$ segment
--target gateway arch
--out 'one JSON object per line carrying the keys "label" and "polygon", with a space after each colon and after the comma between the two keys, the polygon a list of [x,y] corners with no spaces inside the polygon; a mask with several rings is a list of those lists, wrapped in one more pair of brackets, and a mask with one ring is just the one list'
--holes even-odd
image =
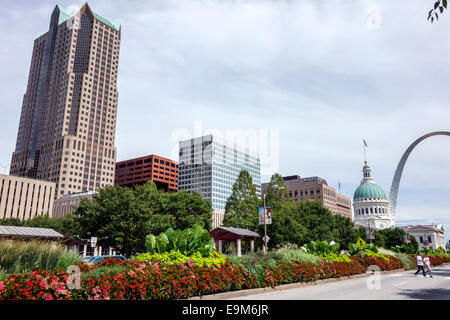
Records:
{"label": "gateway arch", "polygon": [[450,131],[438,131],[436,132],[432,132],[425,135],[419,138],[413,142],[405,152],[402,157],[397,167],[391,186],[389,198],[390,206],[390,211],[391,215],[395,218],[396,212],[396,208],[398,192],[400,182],[402,173],[406,162],[409,156],[412,151],[419,143],[428,138],[434,136],[439,135],[443,135],[450,136]]}

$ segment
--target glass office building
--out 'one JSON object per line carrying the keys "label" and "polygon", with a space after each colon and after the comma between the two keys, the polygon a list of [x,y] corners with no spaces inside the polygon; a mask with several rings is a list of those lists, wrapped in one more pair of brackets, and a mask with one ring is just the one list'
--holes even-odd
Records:
{"label": "glass office building", "polygon": [[226,201],[232,192],[232,188],[241,170],[247,170],[251,176],[259,197],[261,193],[260,174],[260,161],[257,154],[247,149],[227,141],[217,136],[209,135],[179,142],[179,190],[196,191],[200,192],[205,199],[211,200],[214,212],[213,219],[213,228],[222,224]]}

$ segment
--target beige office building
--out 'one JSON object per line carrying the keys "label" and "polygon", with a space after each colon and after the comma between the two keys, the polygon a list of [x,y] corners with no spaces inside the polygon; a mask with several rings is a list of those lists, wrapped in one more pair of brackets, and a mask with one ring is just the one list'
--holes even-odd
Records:
{"label": "beige office building", "polygon": [[115,162],[116,156],[115,141],[116,119],[118,98],[117,81],[121,31],[120,24],[109,20],[92,11],[87,3],[74,15],[57,5],[52,13],[48,31],[37,36],[34,42],[31,64],[26,92],[24,96],[15,150],[12,156],[10,174],[19,176],[55,182],[56,186],[56,197],[79,192],[95,191],[102,187],[114,184]]}
{"label": "beige office building", "polygon": [[93,195],[98,192],[88,191],[90,192],[72,194],[66,195],[60,198],[55,200],[53,206],[53,217],[58,218],[62,217],[66,215],[74,212],[80,203],[81,199],[91,199]]}
{"label": "beige office building", "polygon": [[[319,177],[312,177],[302,178],[299,176],[296,175],[292,176],[283,177],[284,182],[289,190],[289,194],[293,201],[312,200],[317,200],[319,201],[334,214],[338,214],[345,217],[352,219],[351,203],[351,199],[341,194],[337,193],[335,189],[327,184],[326,180]],[[265,194],[269,183],[265,183],[261,185],[262,190],[262,194]]]}
{"label": "beige office building", "polygon": [[47,214],[51,217],[52,213],[54,198],[55,183],[51,182],[6,175],[0,174],[0,219],[15,218],[22,220],[27,220],[37,216],[41,216]]}

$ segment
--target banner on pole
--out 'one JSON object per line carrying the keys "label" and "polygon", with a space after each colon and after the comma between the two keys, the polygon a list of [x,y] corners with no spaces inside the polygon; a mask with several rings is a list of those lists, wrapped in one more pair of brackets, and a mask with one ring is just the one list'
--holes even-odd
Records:
{"label": "banner on pole", "polygon": [[[271,209],[270,207],[266,207],[266,220],[265,224],[270,224],[272,223],[271,216]],[[262,225],[264,225],[264,207],[259,207],[259,223]]]}

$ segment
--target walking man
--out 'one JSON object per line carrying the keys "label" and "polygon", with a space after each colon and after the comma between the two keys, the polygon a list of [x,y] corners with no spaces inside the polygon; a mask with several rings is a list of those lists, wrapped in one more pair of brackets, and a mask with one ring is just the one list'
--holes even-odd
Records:
{"label": "walking man", "polygon": [[417,257],[416,256],[418,270],[416,271],[415,276],[421,271],[422,271],[424,277],[426,277],[426,274],[424,268],[423,260],[420,252],[418,252]]}
{"label": "walking man", "polygon": [[431,269],[431,265],[430,260],[428,254],[425,254],[425,258],[424,256],[423,261],[427,270],[430,274],[430,279],[432,276]]}

